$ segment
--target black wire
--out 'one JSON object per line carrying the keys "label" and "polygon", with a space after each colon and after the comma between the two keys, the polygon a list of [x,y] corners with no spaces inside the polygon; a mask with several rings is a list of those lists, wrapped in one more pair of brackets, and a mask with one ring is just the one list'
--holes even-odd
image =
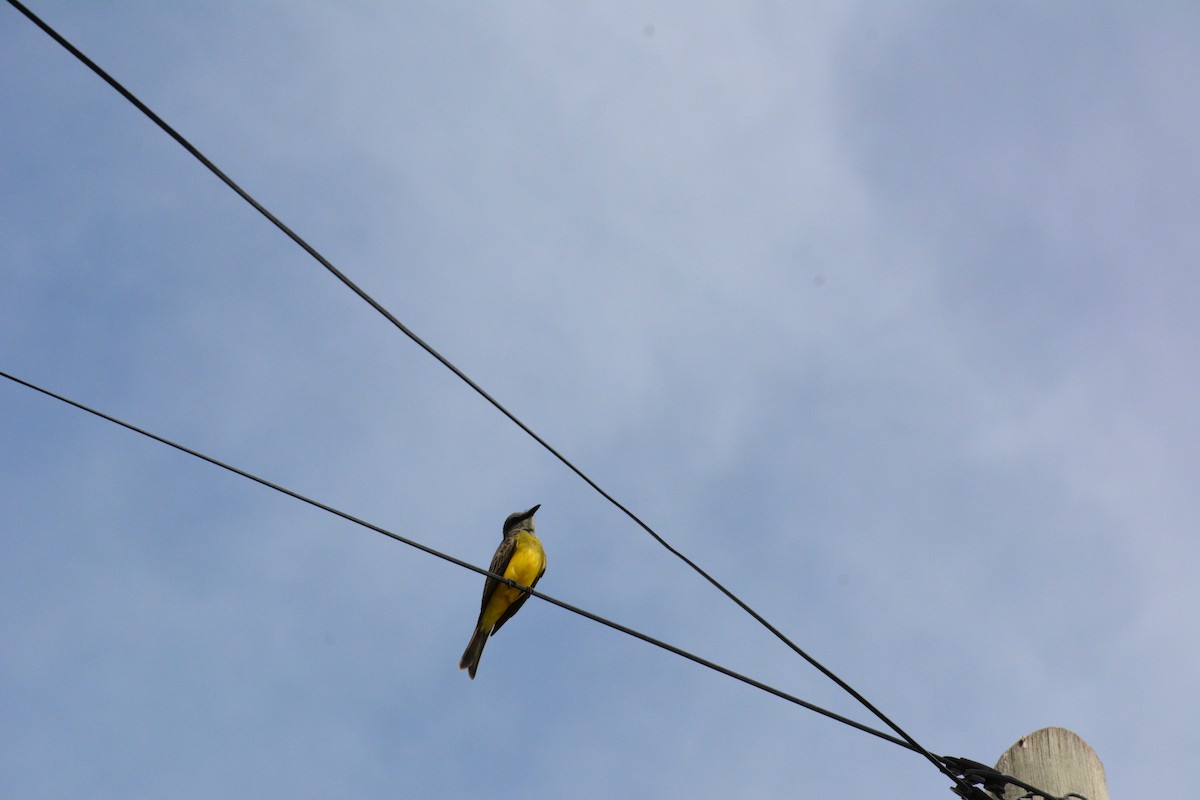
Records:
{"label": "black wire", "polygon": [[131,103],[255,209],[352,291],[503,414],[587,484],[622,512],[667,550],[685,563],[797,654],[845,691],[908,743],[910,749],[922,755],[941,771],[961,785],[961,779],[850,685],[802,649],[761,615],[697,564],[671,545],[645,522],[600,486],[450,361],[420,337],[237,184],[185,138],[108,73],[17,0],[7,1]]}
{"label": "black wire", "polygon": [[177,450],[266,487],[448,562],[523,590],[533,596],[588,619],[653,645],[809,710],[897,745],[911,750],[912,746],[903,740],[823,708],[653,637],[541,592],[524,586],[510,579],[369,522],[232,465],[81,403],[4,371],[0,369],[0,376],[42,394]]}
{"label": "black wire", "polygon": [[1031,785],[1011,775],[1002,773],[997,769],[980,762],[960,757],[941,756],[944,763],[971,784],[978,784],[997,798],[1004,798],[1006,787],[1010,785],[1027,790],[1026,794],[1016,800],[1024,800],[1028,798],[1038,797],[1044,800],[1067,800],[1071,798],[1078,800],[1089,800],[1078,793],[1068,793],[1059,797]]}

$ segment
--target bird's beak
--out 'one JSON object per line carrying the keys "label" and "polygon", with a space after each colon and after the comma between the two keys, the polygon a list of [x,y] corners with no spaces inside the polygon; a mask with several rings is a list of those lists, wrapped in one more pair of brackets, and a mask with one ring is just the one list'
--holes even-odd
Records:
{"label": "bird's beak", "polygon": [[530,509],[525,513],[524,517],[528,518],[533,516],[536,511],[540,508],[540,504],[537,504]]}

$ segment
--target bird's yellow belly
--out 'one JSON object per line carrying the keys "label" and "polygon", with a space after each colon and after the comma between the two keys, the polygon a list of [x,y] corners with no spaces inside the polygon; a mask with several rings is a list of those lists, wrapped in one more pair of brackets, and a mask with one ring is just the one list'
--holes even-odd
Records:
{"label": "bird's yellow belly", "polygon": [[[518,534],[515,551],[504,571],[505,577],[527,586],[533,583],[545,567],[545,555],[541,542],[534,536],[523,532]],[[516,590],[508,589],[515,594]]]}

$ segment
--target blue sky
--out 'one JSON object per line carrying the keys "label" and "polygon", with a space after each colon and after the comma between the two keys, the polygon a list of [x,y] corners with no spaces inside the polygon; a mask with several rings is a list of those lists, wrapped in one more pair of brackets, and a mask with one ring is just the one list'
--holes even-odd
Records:
{"label": "blue sky", "polygon": [[[408,4],[33,2],[33,9],[113,74],[345,272],[632,509],[935,751],[992,762],[1021,735],[1050,724],[1076,730],[1105,761],[1112,796],[1186,796],[1197,746],[1200,570],[1200,274],[1200,9],[1187,3]],[[0,463],[4,559],[0,560],[0,785],[10,797],[809,796],[816,792],[926,798],[948,783],[921,759],[535,600],[491,642],[474,683],[455,668],[478,609],[481,578],[6,382],[0,389]],[[538,588],[868,723],[869,717],[362,303],[62,49],[7,5],[0,18],[0,367],[461,558],[486,565],[506,514],[535,504],[550,567]]]}

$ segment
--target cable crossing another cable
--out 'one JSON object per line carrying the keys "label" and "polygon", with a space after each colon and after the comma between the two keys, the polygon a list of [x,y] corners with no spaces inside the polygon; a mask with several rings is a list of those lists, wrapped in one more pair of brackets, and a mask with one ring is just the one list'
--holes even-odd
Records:
{"label": "cable crossing another cable", "polygon": [[441,354],[347,276],[220,169],[196,147],[118,81],[60,34],[17,0],[7,1],[140,111],[231,189],[341,282],[407,337],[438,361],[631,520],[669,552],[682,561],[803,659],[846,692],[900,737],[906,747],[924,757],[940,771],[954,781],[958,790],[968,791],[973,788],[846,682],[802,649],[742,599],[668,542],[650,526],[603,488],[448,359]]}

